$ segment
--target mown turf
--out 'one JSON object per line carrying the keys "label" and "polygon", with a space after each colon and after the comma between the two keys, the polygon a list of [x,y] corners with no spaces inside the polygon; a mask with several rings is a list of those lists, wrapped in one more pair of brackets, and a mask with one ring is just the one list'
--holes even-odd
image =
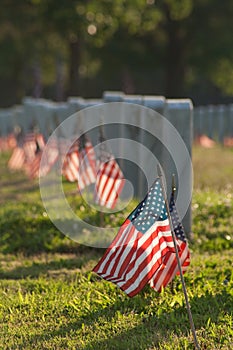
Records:
{"label": "mown turf", "polygon": [[[102,254],[102,250],[81,246],[61,234],[50,221],[41,202],[37,182],[29,182],[22,173],[10,173],[5,166],[9,155],[0,155],[1,176],[0,235],[0,349],[54,349],[111,350],[194,349],[185,303],[179,278],[174,279],[173,288],[168,287],[159,295],[148,286],[134,298],[129,298],[114,285],[98,278],[91,270]],[[217,147],[211,150],[193,148],[195,183],[192,206],[193,210],[193,237],[190,243],[191,255],[191,265],[185,277],[193,317],[201,349],[231,349],[233,345],[233,264],[232,260],[233,246],[233,203],[232,186],[233,182],[232,159],[233,151]],[[75,196],[73,187],[67,184],[66,191],[70,195],[69,200],[73,207],[80,208],[79,198]],[[92,220],[97,220],[93,211],[90,213]],[[121,221],[121,217],[114,219]]]}

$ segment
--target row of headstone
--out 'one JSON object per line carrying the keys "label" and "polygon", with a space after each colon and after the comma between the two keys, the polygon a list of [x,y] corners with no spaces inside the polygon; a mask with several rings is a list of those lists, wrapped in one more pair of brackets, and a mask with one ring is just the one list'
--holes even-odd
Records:
{"label": "row of headstone", "polygon": [[202,135],[205,135],[217,142],[223,144],[225,138],[233,138],[233,104],[228,105],[214,105],[202,106],[194,108],[193,118],[194,126],[194,137],[195,139]]}
{"label": "row of headstone", "polygon": [[[58,126],[70,116],[79,111],[87,111],[86,107],[98,106],[99,116],[95,126],[101,123],[100,115],[108,114],[114,126],[108,125],[104,128],[108,139],[122,139],[126,141],[112,143],[113,153],[116,154],[125,176],[132,184],[135,196],[142,199],[155,178],[157,173],[156,162],[161,164],[166,180],[168,197],[170,196],[172,184],[172,174],[176,175],[179,199],[177,206],[182,215],[184,225],[187,233],[191,233],[191,212],[190,205],[192,190],[192,168],[190,160],[193,135],[193,122],[192,118],[193,106],[190,99],[166,99],[162,96],[125,95],[121,92],[111,92],[105,91],[102,99],[84,99],[80,97],[70,97],[65,103],[58,103],[42,99],[36,99],[28,97],[24,98],[21,106],[16,106],[10,109],[0,111],[0,129],[1,135],[5,135],[15,130],[15,128],[20,128],[24,134],[36,127],[47,139]],[[66,137],[71,136],[72,130],[67,130],[66,125],[61,131],[61,136]],[[92,140],[97,140],[98,134],[97,127],[90,131]],[[90,122],[90,118],[83,118],[81,127],[85,130]],[[135,149],[129,154],[129,140],[135,141]],[[180,200],[183,195],[187,200]],[[155,155],[152,161],[151,154]],[[136,145],[144,145],[142,147]]]}

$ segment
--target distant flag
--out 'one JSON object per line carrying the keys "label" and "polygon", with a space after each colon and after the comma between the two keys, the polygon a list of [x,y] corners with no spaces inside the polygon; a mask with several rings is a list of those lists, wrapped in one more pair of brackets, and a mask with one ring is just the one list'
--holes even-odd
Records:
{"label": "distant flag", "polygon": [[231,147],[233,147],[233,137],[225,137],[223,142],[224,146]]}
{"label": "distant flag", "polygon": [[[124,175],[119,166],[113,155],[107,148],[106,144],[102,143],[100,147],[100,155],[97,164],[97,174],[95,192],[95,199],[96,203],[102,206],[112,209],[114,208],[125,183]],[[105,141],[102,137],[101,142]]]}
{"label": "distant flag", "polygon": [[8,162],[8,168],[11,170],[19,170],[23,168],[25,161],[25,153],[23,148],[18,146],[16,147],[15,147],[10,158]]}
{"label": "distant flag", "polygon": [[117,235],[101,259],[93,270],[95,272],[103,278],[116,284],[129,296],[132,297],[141,291],[144,286],[149,282],[155,273],[164,262],[166,258],[167,254],[174,253],[175,249],[172,237],[161,186],[160,179],[157,179],[151,187],[145,198],[134,210],[125,221],[121,227]]}
{"label": "distant flag", "polygon": [[93,147],[91,142],[87,137],[86,135],[82,135],[79,141],[79,162],[78,183],[78,190],[82,190],[87,186],[95,182],[96,180],[96,157],[94,147]]}
{"label": "distant flag", "polygon": [[[173,227],[179,252],[180,262],[183,274],[187,269],[190,264],[190,251],[189,251],[187,239],[186,240],[184,229],[180,221],[177,210],[175,204],[174,196],[174,192],[172,192],[170,200],[169,208]],[[173,279],[178,273],[179,275],[179,270],[176,255],[175,253],[169,253],[164,260],[164,264],[157,270],[152,278],[149,283],[151,287],[160,292],[162,288],[165,288]]]}
{"label": "distant flag", "polygon": [[17,145],[17,141],[15,136],[14,133],[10,133],[6,138],[6,150],[10,150],[14,149]]}
{"label": "distant flag", "polygon": [[38,177],[39,177],[39,172],[41,159],[43,150],[45,146],[45,143],[44,138],[42,134],[39,134],[35,136],[36,148],[34,158],[32,158],[30,162],[29,161],[25,169],[26,173],[29,177],[30,179],[34,179]]}
{"label": "distant flag", "polygon": [[58,139],[54,137],[51,137],[43,150],[42,158],[40,163],[39,176],[46,176],[51,170],[54,164],[58,161],[59,157]]}
{"label": "distant flag", "polygon": [[62,165],[63,165],[67,154],[69,141],[67,139],[63,138],[59,138],[57,141],[57,149],[59,153],[59,159]]}
{"label": "distant flag", "polygon": [[199,142],[197,143],[206,148],[211,148],[215,146],[216,142],[212,139],[207,136],[208,135],[201,135],[198,139],[197,141]]}
{"label": "distant flag", "polygon": [[35,156],[35,155],[37,148],[36,139],[36,135],[34,132],[31,132],[27,133],[24,139],[23,147],[25,154],[26,158],[26,162],[30,162]]}
{"label": "distant flag", "polygon": [[15,138],[16,143],[16,147],[13,148],[13,151],[10,158],[8,162],[8,168],[11,170],[20,170],[24,168],[26,160],[26,157],[24,147],[23,149],[24,137],[22,130]]}
{"label": "distant flag", "polygon": [[43,134],[39,133],[36,135],[36,139],[37,149],[38,151],[38,146],[41,151],[45,146],[46,143],[44,138]]}
{"label": "distant flag", "polygon": [[73,144],[66,155],[64,161],[62,169],[62,172],[64,176],[68,181],[73,182],[78,181],[79,161],[79,156],[78,145],[77,141],[73,143]]}

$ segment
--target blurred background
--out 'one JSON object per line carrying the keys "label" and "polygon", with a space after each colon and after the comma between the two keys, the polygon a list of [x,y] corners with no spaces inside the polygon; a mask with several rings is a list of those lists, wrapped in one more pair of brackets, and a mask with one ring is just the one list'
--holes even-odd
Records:
{"label": "blurred background", "polygon": [[68,96],[101,97],[104,90],[118,90],[130,94],[145,94],[162,95],[168,98],[187,97],[192,99],[194,105],[233,103],[233,2],[228,0],[91,0],[85,0],[2,0],[0,16],[0,107],[8,107],[21,102],[24,96],[51,99],[57,101],[66,100]]}

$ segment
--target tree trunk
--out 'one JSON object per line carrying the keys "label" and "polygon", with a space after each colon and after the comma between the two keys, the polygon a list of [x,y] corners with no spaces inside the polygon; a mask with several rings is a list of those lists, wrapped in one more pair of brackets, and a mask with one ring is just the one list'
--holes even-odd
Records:
{"label": "tree trunk", "polygon": [[135,91],[133,79],[128,68],[129,67],[124,67],[122,71],[122,91],[127,94],[133,94]]}
{"label": "tree trunk", "polygon": [[69,97],[70,96],[77,96],[79,93],[79,70],[81,51],[81,47],[79,39],[74,40],[70,41],[69,46],[70,55],[69,72],[68,92]]}
{"label": "tree trunk", "polygon": [[63,101],[64,99],[64,68],[62,60],[60,57],[57,57],[56,60],[56,83],[55,87],[56,97],[56,101]]}
{"label": "tree trunk", "polygon": [[165,93],[166,97],[174,98],[175,97],[183,97],[184,91],[185,69],[185,52],[184,37],[182,33],[182,24],[180,25],[179,21],[175,21],[170,18],[169,11],[167,11],[167,27],[166,25],[168,42],[167,47],[166,56],[165,89]]}
{"label": "tree trunk", "polygon": [[42,93],[42,85],[41,68],[39,62],[36,61],[34,64],[33,71],[34,84],[32,93],[33,97],[38,98],[40,98]]}

